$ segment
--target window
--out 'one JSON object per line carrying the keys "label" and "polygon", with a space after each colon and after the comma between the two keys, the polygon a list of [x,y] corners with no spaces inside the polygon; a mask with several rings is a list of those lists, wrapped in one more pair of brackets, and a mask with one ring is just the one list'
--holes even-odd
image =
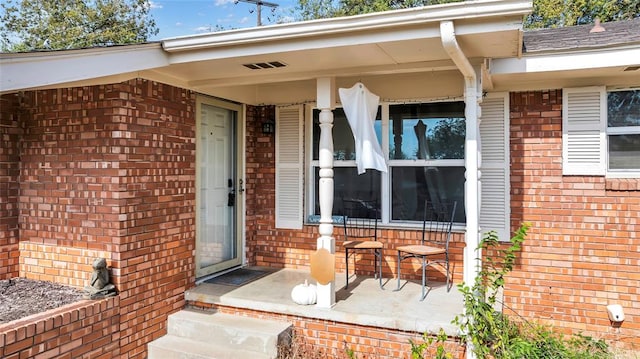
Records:
{"label": "window", "polygon": [[607,93],[607,128],[608,150],[608,170],[622,172],[633,171],[635,172],[640,171],[640,90],[624,90],[622,91],[613,91]]}
{"label": "window", "polygon": [[[464,102],[446,102],[442,103],[412,104],[384,104],[380,106],[374,127],[389,166],[386,174],[371,169],[358,177],[355,161],[355,153],[353,136],[344,112],[340,109],[334,110],[334,214],[339,215],[343,198],[374,200],[380,205],[383,223],[417,222],[421,220],[424,201],[441,202],[458,201],[458,208],[463,208],[464,198],[464,143],[465,135]],[[319,111],[314,110],[312,132],[312,168],[310,181],[313,201],[313,214],[319,214],[318,193],[318,147],[320,134],[319,121]],[[465,223],[464,209],[456,213],[455,222]]]}
{"label": "window", "polygon": [[[381,173],[374,170],[367,170],[363,175],[358,175],[355,160],[355,142],[345,114],[341,108],[336,108],[334,112],[333,134],[334,146],[334,192],[333,215],[342,215],[342,199],[360,199],[381,204]],[[319,111],[314,109],[313,114],[313,174],[314,214],[319,214],[319,191],[318,187],[319,169],[318,165],[320,133],[319,120]],[[374,125],[379,142],[381,137],[381,123],[380,110]]]}
{"label": "window", "polygon": [[568,175],[620,177],[640,177],[640,89],[608,90],[603,86],[572,88],[563,88],[563,174]]}
{"label": "window", "polygon": [[[423,216],[423,204],[425,200],[435,203],[456,201],[462,205],[464,196],[464,153],[465,127],[463,102],[389,105],[389,164],[391,195],[390,193],[391,210],[390,217],[391,221],[419,221]],[[455,222],[464,222],[464,211],[458,211]]]}

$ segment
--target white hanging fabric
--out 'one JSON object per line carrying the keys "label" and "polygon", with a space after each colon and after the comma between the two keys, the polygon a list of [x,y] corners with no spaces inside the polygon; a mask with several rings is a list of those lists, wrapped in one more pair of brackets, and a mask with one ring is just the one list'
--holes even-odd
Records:
{"label": "white hanging fabric", "polygon": [[355,140],[356,160],[357,169],[359,174],[365,173],[366,169],[375,169],[383,172],[387,172],[387,167],[386,162],[374,129],[374,122],[378,109],[379,97],[368,90],[362,83],[358,82],[352,88],[340,88],[339,93],[340,99]]}

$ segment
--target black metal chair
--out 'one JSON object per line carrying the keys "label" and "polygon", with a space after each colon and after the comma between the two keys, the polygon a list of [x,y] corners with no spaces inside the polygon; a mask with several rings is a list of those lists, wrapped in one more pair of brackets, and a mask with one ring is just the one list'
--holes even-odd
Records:
{"label": "black metal chair", "polygon": [[377,205],[377,201],[369,201],[350,199],[343,199],[343,210],[344,246],[345,251],[346,279],[345,288],[348,288],[349,276],[349,257],[353,255],[354,269],[355,273],[356,257],[357,251],[372,251],[374,255],[374,273],[379,279],[381,289],[382,287],[382,252],[383,244],[378,239],[378,230],[377,226],[380,212]]}
{"label": "black metal chair", "polygon": [[401,262],[406,259],[411,258],[417,258],[421,259],[422,265],[422,295],[420,301],[424,300],[426,296],[426,267],[435,264],[441,265],[446,271],[446,278],[447,292],[451,289],[452,275],[450,271],[449,244],[451,235],[452,225],[457,205],[457,202],[436,204],[425,200],[425,205],[421,243],[414,245],[408,245],[397,247],[398,265],[397,279],[398,283],[396,290],[400,290],[401,272]]}

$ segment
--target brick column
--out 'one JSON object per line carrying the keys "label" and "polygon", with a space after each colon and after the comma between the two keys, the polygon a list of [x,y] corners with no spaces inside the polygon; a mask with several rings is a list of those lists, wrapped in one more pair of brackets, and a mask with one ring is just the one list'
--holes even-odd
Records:
{"label": "brick column", "polygon": [[20,164],[19,149],[19,141],[23,131],[19,125],[20,116],[24,113],[19,105],[23,97],[17,93],[0,96],[0,140],[1,144],[0,149],[0,280],[18,276],[18,260],[19,256],[18,245],[18,207],[19,185],[19,168]]}
{"label": "brick column", "polygon": [[28,117],[24,119],[24,135],[20,145],[21,168],[19,209],[20,235],[20,276],[49,280],[80,287],[85,286],[91,275],[91,263],[95,257],[106,257],[112,276],[112,281],[119,290],[120,332],[118,347],[121,354],[129,358],[144,358],[146,351],[146,342],[166,334],[166,315],[184,307],[184,291],[194,285],[195,209],[195,95],[189,91],[139,79],[118,84],[27,92],[25,96],[33,103]]}

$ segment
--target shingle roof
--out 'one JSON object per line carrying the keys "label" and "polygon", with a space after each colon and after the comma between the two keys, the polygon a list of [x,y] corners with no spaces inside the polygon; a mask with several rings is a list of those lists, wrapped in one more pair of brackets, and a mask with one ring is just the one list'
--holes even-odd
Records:
{"label": "shingle roof", "polygon": [[605,31],[590,33],[594,25],[592,24],[559,28],[525,31],[523,39],[523,53],[530,53],[554,51],[578,49],[599,48],[630,44],[640,44],[640,18],[635,18],[637,19],[605,23],[601,24]]}

